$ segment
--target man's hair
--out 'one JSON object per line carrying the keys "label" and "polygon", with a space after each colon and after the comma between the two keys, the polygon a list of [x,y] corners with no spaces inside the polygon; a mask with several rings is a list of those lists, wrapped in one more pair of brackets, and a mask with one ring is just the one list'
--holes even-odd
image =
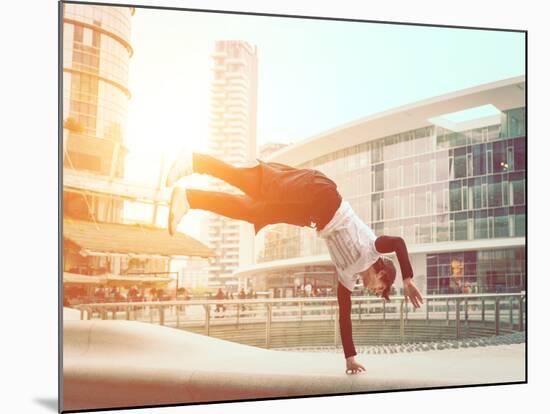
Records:
{"label": "man's hair", "polygon": [[393,284],[395,280],[396,273],[396,269],[392,260],[386,257],[382,257],[384,268],[377,273],[384,275],[383,276],[383,280],[386,286],[386,287],[382,293],[382,297],[389,301],[389,294],[391,290]]}

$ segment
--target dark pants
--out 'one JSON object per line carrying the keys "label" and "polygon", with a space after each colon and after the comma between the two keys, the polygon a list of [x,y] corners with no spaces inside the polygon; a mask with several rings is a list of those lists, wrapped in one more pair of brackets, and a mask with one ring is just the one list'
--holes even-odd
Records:
{"label": "dark pants", "polygon": [[303,226],[308,226],[313,222],[319,230],[328,223],[340,205],[341,199],[334,183],[321,173],[315,170],[297,169],[279,164],[261,163],[253,168],[234,167],[209,155],[194,153],[193,158],[194,172],[211,175],[243,191],[244,195],[187,189],[188,200],[191,208],[210,211],[229,218],[246,221],[255,225],[256,231],[268,224],[285,223]]}

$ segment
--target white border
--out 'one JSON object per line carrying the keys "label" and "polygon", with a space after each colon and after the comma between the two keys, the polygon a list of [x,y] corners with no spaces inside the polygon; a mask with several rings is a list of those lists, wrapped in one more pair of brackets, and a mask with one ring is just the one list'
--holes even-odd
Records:
{"label": "white border", "polygon": [[[57,5],[54,0],[29,0],[2,4],[3,23],[0,27],[2,43],[2,140],[3,146],[1,167],[2,177],[2,282],[0,286],[2,310],[2,412],[53,413],[52,402],[57,396],[57,178]],[[223,413],[339,412],[343,411],[449,413],[480,412],[519,413],[537,405],[547,394],[548,302],[548,270],[544,262],[548,254],[546,236],[548,228],[547,208],[548,146],[548,64],[547,41],[550,35],[543,2],[506,2],[499,0],[424,1],[392,0],[369,2],[342,0],[323,3],[318,1],[265,0],[261,2],[250,0],[218,0],[170,1],[153,0],[141,2],[148,4],[321,16],[509,28],[529,30],[529,182],[529,350],[529,385],[524,385],[316,398],[140,410],[144,413]]]}

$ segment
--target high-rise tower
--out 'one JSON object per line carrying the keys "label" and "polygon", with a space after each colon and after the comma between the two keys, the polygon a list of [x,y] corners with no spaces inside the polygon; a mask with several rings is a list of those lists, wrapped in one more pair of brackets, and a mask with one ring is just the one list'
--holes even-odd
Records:
{"label": "high-rise tower", "polygon": [[[209,149],[211,155],[235,166],[246,166],[254,163],[256,155],[257,72],[257,53],[256,48],[243,41],[218,41],[215,45],[215,50],[212,55],[214,63],[213,68],[214,75],[211,93],[211,127]],[[209,215],[208,242],[217,255],[211,262],[210,278],[209,285],[217,287],[221,287],[227,290],[236,290],[237,282],[231,275],[238,266],[252,264],[254,252],[254,232],[251,224],[223,218],[219,216]],[[237,194],[238,190],[216,179],[212,185],[216,191],[233,192]]]}

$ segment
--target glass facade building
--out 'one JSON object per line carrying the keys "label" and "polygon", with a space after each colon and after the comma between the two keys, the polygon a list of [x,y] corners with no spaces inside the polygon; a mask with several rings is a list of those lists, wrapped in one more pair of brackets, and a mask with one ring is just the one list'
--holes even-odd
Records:
{"label": "glass facade building", "polygon": [[64,166],[103,175],[122,178],[124,169],[124,157],[126,153],[124,142],[126,127],[128,101],[131,95],[128,86],[129,63],[133,52],[130,42],[131,17],[134,12],[134,8],[124,7],[111,7],[75,4],[63,4],[63,118],[65,122],[71,119],[73,127],[68,130],[65,140],[66,155],[64,159]]}
{"label": "glass facade building", "polygon": [[[320,170],[336,182],[342,197],[350,203],[356,213],[379,235],[403,236],[408,245],[415,274],[423,291],[428,294],[467,292],[513,292],[523,290],[525,283],[526,149],[525,104],[500,111],[499,115],[468,129],[452,130],[432,124],[373,139],[366,138],[357,144],[340,148],[300,163],[295,166]],[[292,260],[299,261],[309,257],[328,257],[328,252],[324,240],[318,238],[314,229],[279,224],[268,227],[260,233],[256,259],[265,273],[273,274],[272,279],[280,278],[283,272],[287,275],[287,285],[292,284],[293,274],[308,274],[307,266],[285,267],[285,271],[267,270],[266,264]],[[325,273],[332,272],[335,285],[337,275],[329,262],[323,265]],[[272,289],[273,285],[268,281],[257,288]],[[277,162],[285,162],[284,154],[276,158]],[[338,131],[332,133],[337,140]],[[369,133],[365,125],[365,137]]]}

